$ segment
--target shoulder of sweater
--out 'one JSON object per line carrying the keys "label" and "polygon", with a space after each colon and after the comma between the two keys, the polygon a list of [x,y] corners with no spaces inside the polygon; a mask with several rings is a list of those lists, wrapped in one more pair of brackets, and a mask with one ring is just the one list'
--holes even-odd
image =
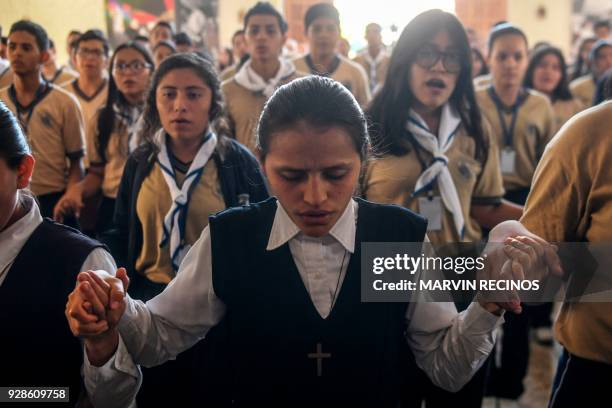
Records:
{"label": "shoulder of sweater", "polygon": [[365,71],[361,64],[358,63],[348,58],[341,55],[339,55],[341,62],[349,67],[354,70],[356,70],[365,74]]}
{"label": "shoulder of sweater", "polygon": [[531,103],[535,103],[533,101],[537,102],[539,104],[547,104],[551,105],[550,99],[544,94],[535,90],[531,89],[527,89],[527,93],[529,96],[529,100],[531,100]]}
{"label": "shoulder of sweater", "polygon": [[570,88],[574,88],[578,87],[585,86],[585,84],[589,84],[589,82],[593,83],[593,87],[595,85],[593,81],[593,78],[591,74],[587,74],[587,75],[582,76],[573,80],[569,83]]}
{"label": "shoulder of sweater", "polygon": [[221,159],[222,162],[233,162],[237,160],[247,160],[257,162],[257,160],[253,154],[242,144],[236,140],[232,138],[227,137],[224,142],[226,145],[226,149]]}
{"label": "shoulder of sweater", "polygon": [[57,98],[63,102],[61,103],[67,103],[76,105],[80,109],[80,104],[76,96],[72,93],[60,86],[55,84],[50,83],[49,85],[52,90],[48,93],[55,98]]}

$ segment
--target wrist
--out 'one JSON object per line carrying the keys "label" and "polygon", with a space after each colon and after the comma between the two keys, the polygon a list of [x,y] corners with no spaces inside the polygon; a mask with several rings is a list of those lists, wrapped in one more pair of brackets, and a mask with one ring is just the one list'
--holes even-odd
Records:
{"label": "wrist", "polygon": [[78,194],[82,194],[83,186],[83,185],[82,181],[76,181],[67,184],[66,193]]}
{"label": "wrist", "polygon": [[119,340],[118,332],[116,328],[111,328],[106,332],[98,336],[85,338],[85,347],[89,361],[94,366],[99,367],[103,365],[113,356],[117,349]]}
{"label": "wrist", "polygon": [[482,308],[488,312],[496,316],[501,316],[503,312],[504,309],[495,303],[491,302],[487,302],[481,299],[478,300],[478,301]]}

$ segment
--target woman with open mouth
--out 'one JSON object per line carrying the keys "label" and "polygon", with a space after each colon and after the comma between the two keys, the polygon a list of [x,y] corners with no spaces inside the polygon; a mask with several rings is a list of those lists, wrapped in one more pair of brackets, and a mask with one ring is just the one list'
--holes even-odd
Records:
{"label": "woman with open mouth", "polygon": [[[482,117],[476,102],[472,80],[472,54],[464,28],[454,15],[438,10],[430,10],[416,17],[406,26],[392,54],[386,83],[375,97],[368,109],[374,143],[381,156],[370,162],[362,182],[362,195],[370,201],[400,205],[418,212],[428,219],[428,236],[434,245],[479,241],[482,237],[481,227],[490,229],[502,221],[520,218],[521,208],[502,199],[504,193],[496,141],[487,122]],[[470,384],[467,390],[456,395],[445,394],[428,383],[429,390],[425,392],[429,399],[434,396],[462,406],[480,406],[483,390],[484,371],[475,380],[481,384]]]}

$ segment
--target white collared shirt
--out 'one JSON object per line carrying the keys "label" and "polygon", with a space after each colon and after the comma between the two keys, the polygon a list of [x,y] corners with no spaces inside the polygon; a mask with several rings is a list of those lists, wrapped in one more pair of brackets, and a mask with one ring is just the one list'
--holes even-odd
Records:
{"label": "white collared shirt", "polygon": [[[32,234],[43,221],[39,208],[35,201],[30,198],[25,198],[29,208],[27,213],[13,224],[4,230],[0,232],[0,286],[2,285],[10,269],[16,258]],[[95,248],[88,256],[81,267],[81,271],[94,270],[106,270],[113,275],[116,269],[115,263],[111,255],[104,248]]]}
{"label": "white collared shirt", "polygon": [[[142,379],[138,365],[154,366],[173,358],[202,339],[211,328],[220,322],[225,313],[225,306],[214,292],[212,282],[211,242],[209,227],[206,227],[185,258],[176,277],[161,294],[146,303],[128,298],[126,311],[119,325],[120,336],[118,349],[112,358],[101,368],[90,365],[85,352],[84,374],[86,387],[95,405],[101,407],[127,406],[135,396]],[[495,329],[503,323],[503,318],[488,313],[477,303],[472,304],[467,310],[459,314],[453,303],[412,302],[407,309],[406,316],[408,326],[406,337],[419,365],[437,385],[449,390],[458,390],[468,381],[484,362],[492,349],[495,339]],[[305,237],[278,203],[267,249],[274,249],[288,241],[296,265],[314,304],[322,316],[328,315],[340,273],[345,274],[350,256],[354,251],[356,227],[357,204],[353,199],[328,235],[320,238]],[[346,266],[340,271],[341,260],[346,254]]]}
{"label": "white collared shirt", "polygon": [[310,237],[301,232],[280,204],[278,206],[268,243],[267,250],[273,250],[289,242],[289,247],[294,260],[303,282],[311,297],[312,301],[322,318],[327,318],[341,286],[348,267],[350,256],[354,251],[357,214],[357,203],[352,199],[338,220],[326,236],[319,238]]}

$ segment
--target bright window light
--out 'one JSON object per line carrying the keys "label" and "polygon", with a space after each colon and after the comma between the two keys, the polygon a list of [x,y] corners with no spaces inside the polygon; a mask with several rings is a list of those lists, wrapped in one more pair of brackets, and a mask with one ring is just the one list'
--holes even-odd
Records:
{"label": "bright window light", "polygon": [[340,11],[342,35],[349,40],[353,53],[366,46],[364,35],[365,27],[368,23],[375,22],[381,25],[383,29],[383,41],[388,45],[394,43],[398,38],[406,24],[415,16],[426,10],[435,8],[454,13],[455,0],[430,0],[426,1],[408,0],[334,0],[334,6]]}

